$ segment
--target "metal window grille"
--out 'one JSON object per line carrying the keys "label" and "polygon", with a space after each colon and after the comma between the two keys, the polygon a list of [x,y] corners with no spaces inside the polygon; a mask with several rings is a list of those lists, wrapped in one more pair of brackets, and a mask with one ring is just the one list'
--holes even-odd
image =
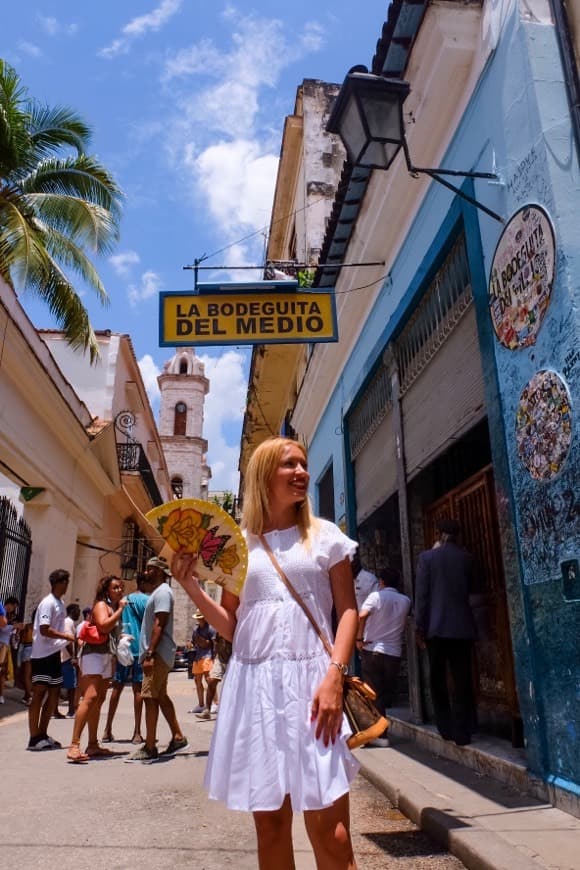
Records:
{"label": "metal window grille", "polygon": [[1,497],[0,502],[0,601],[5,601],[7,597],[13,596],[17,598],[19,602],[18,618],[22,619],[24,615],[24,606],[27,590],[32,543],[30,528],[24,519],[18,517],[16,508],[7,497]]}
{"label": "metal window grille", "polygon": [[382,364],[367,387],[363,395],[352,412],[349,416],[348,425],[351,458],[355,459],[362,450],[392,407],[392,393],[390,377],[386,368]]}
{"label": "metal window grille", "polygon": [[123,526],[123,544],[121,560],[121,564],[126,567],[139,573],[144,571],[147,563],[148,559],[155,555],[153,548],[149,545],[145,537],[141,532],[135,522],[131,520],[127,520]]}
{"label": "metal window grille", "polygon": [[472,290],[464,235],[462,232],[425,293],[414,313],[396,343],[396,349],[399,371],[401,395],[406,392],[450,334],[472,302]]}
{"label": "metal window grille", "polygon": [[117,451],[120,471],[139,473],[152,501],[153,505],[161,505],[163,501],[153,472],[142,445],[138,442],[123,444],[117,444]]}

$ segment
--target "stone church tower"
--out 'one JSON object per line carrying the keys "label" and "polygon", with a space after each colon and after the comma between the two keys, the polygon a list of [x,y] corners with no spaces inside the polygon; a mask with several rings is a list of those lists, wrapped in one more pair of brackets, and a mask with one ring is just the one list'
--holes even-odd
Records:
{"label": "stone church tower", "polygon": [[[207,499],[209,481],[211,473],[206,461],[207,441],[202,437],[205,397],[209,390],[209,381],[205,376],[203,363],[196,358],[194,348],[178,348],[173,357],[164,364],[163,371],[158,380],[160,396],[159,431],[174,494],[176,498],[198,498]],[[191,616],[195,607],[181,587],[174,582],[172,588],[175,596],[174,635],[177,644],[184,644],[190,640],[193,623]]]}
{"label": "stone church tower", "polygon": [[205,375],[203,363],[197,359],[193,347],[177,349],[175,355],[164,364],[163,372],[158,378],[160,393],[159,431],[174,493],[178,497],[207,498],[208,483],[210,472],[206,464],[207,441],[202,437],[205,397],[209,390],[209,382]]}

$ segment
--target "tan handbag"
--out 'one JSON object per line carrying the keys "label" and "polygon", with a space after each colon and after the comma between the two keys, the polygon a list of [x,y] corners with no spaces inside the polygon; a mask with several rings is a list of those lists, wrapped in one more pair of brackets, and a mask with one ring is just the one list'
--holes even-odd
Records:
{"label": "tan handbag", "polygon": [[[389,726],[389,721],[375,706],[376,693],[372,687],[356,676],[347,675],[344,679],[343,692],[343,709],[353,733],[347,740],[347,745],[352,749],[359,747],[383,735]],[[260,541],[282,581],[296,602],[302,609],[323,644],[328,655],[332,659],[332,648],[328,639],[321,630],[308,607],[297,592],[279,564],[264,536],[260,534]]]}

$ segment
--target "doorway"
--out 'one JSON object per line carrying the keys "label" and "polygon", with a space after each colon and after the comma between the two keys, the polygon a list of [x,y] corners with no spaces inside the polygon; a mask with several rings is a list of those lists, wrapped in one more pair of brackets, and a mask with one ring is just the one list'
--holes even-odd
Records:
{"label": "doorway", "polygon": [[461,536],[464,546],[474,555],[477,566],[477,584],[472,596],[472,604],[478,635],[475,645],[474,674],[478,718],[481,726],[501,731],[509,726],[513,746],[522,745],[521,721],[514,674],[514,666],[495,496],[492,465],[488,465],[424,508],[424,531],[426,547],[432,546],[437,537],[436,527],[438,520],[446,517],[458,520],[461,526]]}

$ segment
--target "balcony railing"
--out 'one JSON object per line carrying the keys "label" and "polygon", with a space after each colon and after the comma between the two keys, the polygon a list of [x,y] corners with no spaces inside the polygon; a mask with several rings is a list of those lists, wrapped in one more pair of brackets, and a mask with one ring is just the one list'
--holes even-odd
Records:
{"label": "balcony railing", "polygon": [[155,506],[163,503],[163,501],[152,470],[142,445],[137,442],[132,443],[117,444],[117,449],[120,472],[138,472],[141,476],[142,481]]}

